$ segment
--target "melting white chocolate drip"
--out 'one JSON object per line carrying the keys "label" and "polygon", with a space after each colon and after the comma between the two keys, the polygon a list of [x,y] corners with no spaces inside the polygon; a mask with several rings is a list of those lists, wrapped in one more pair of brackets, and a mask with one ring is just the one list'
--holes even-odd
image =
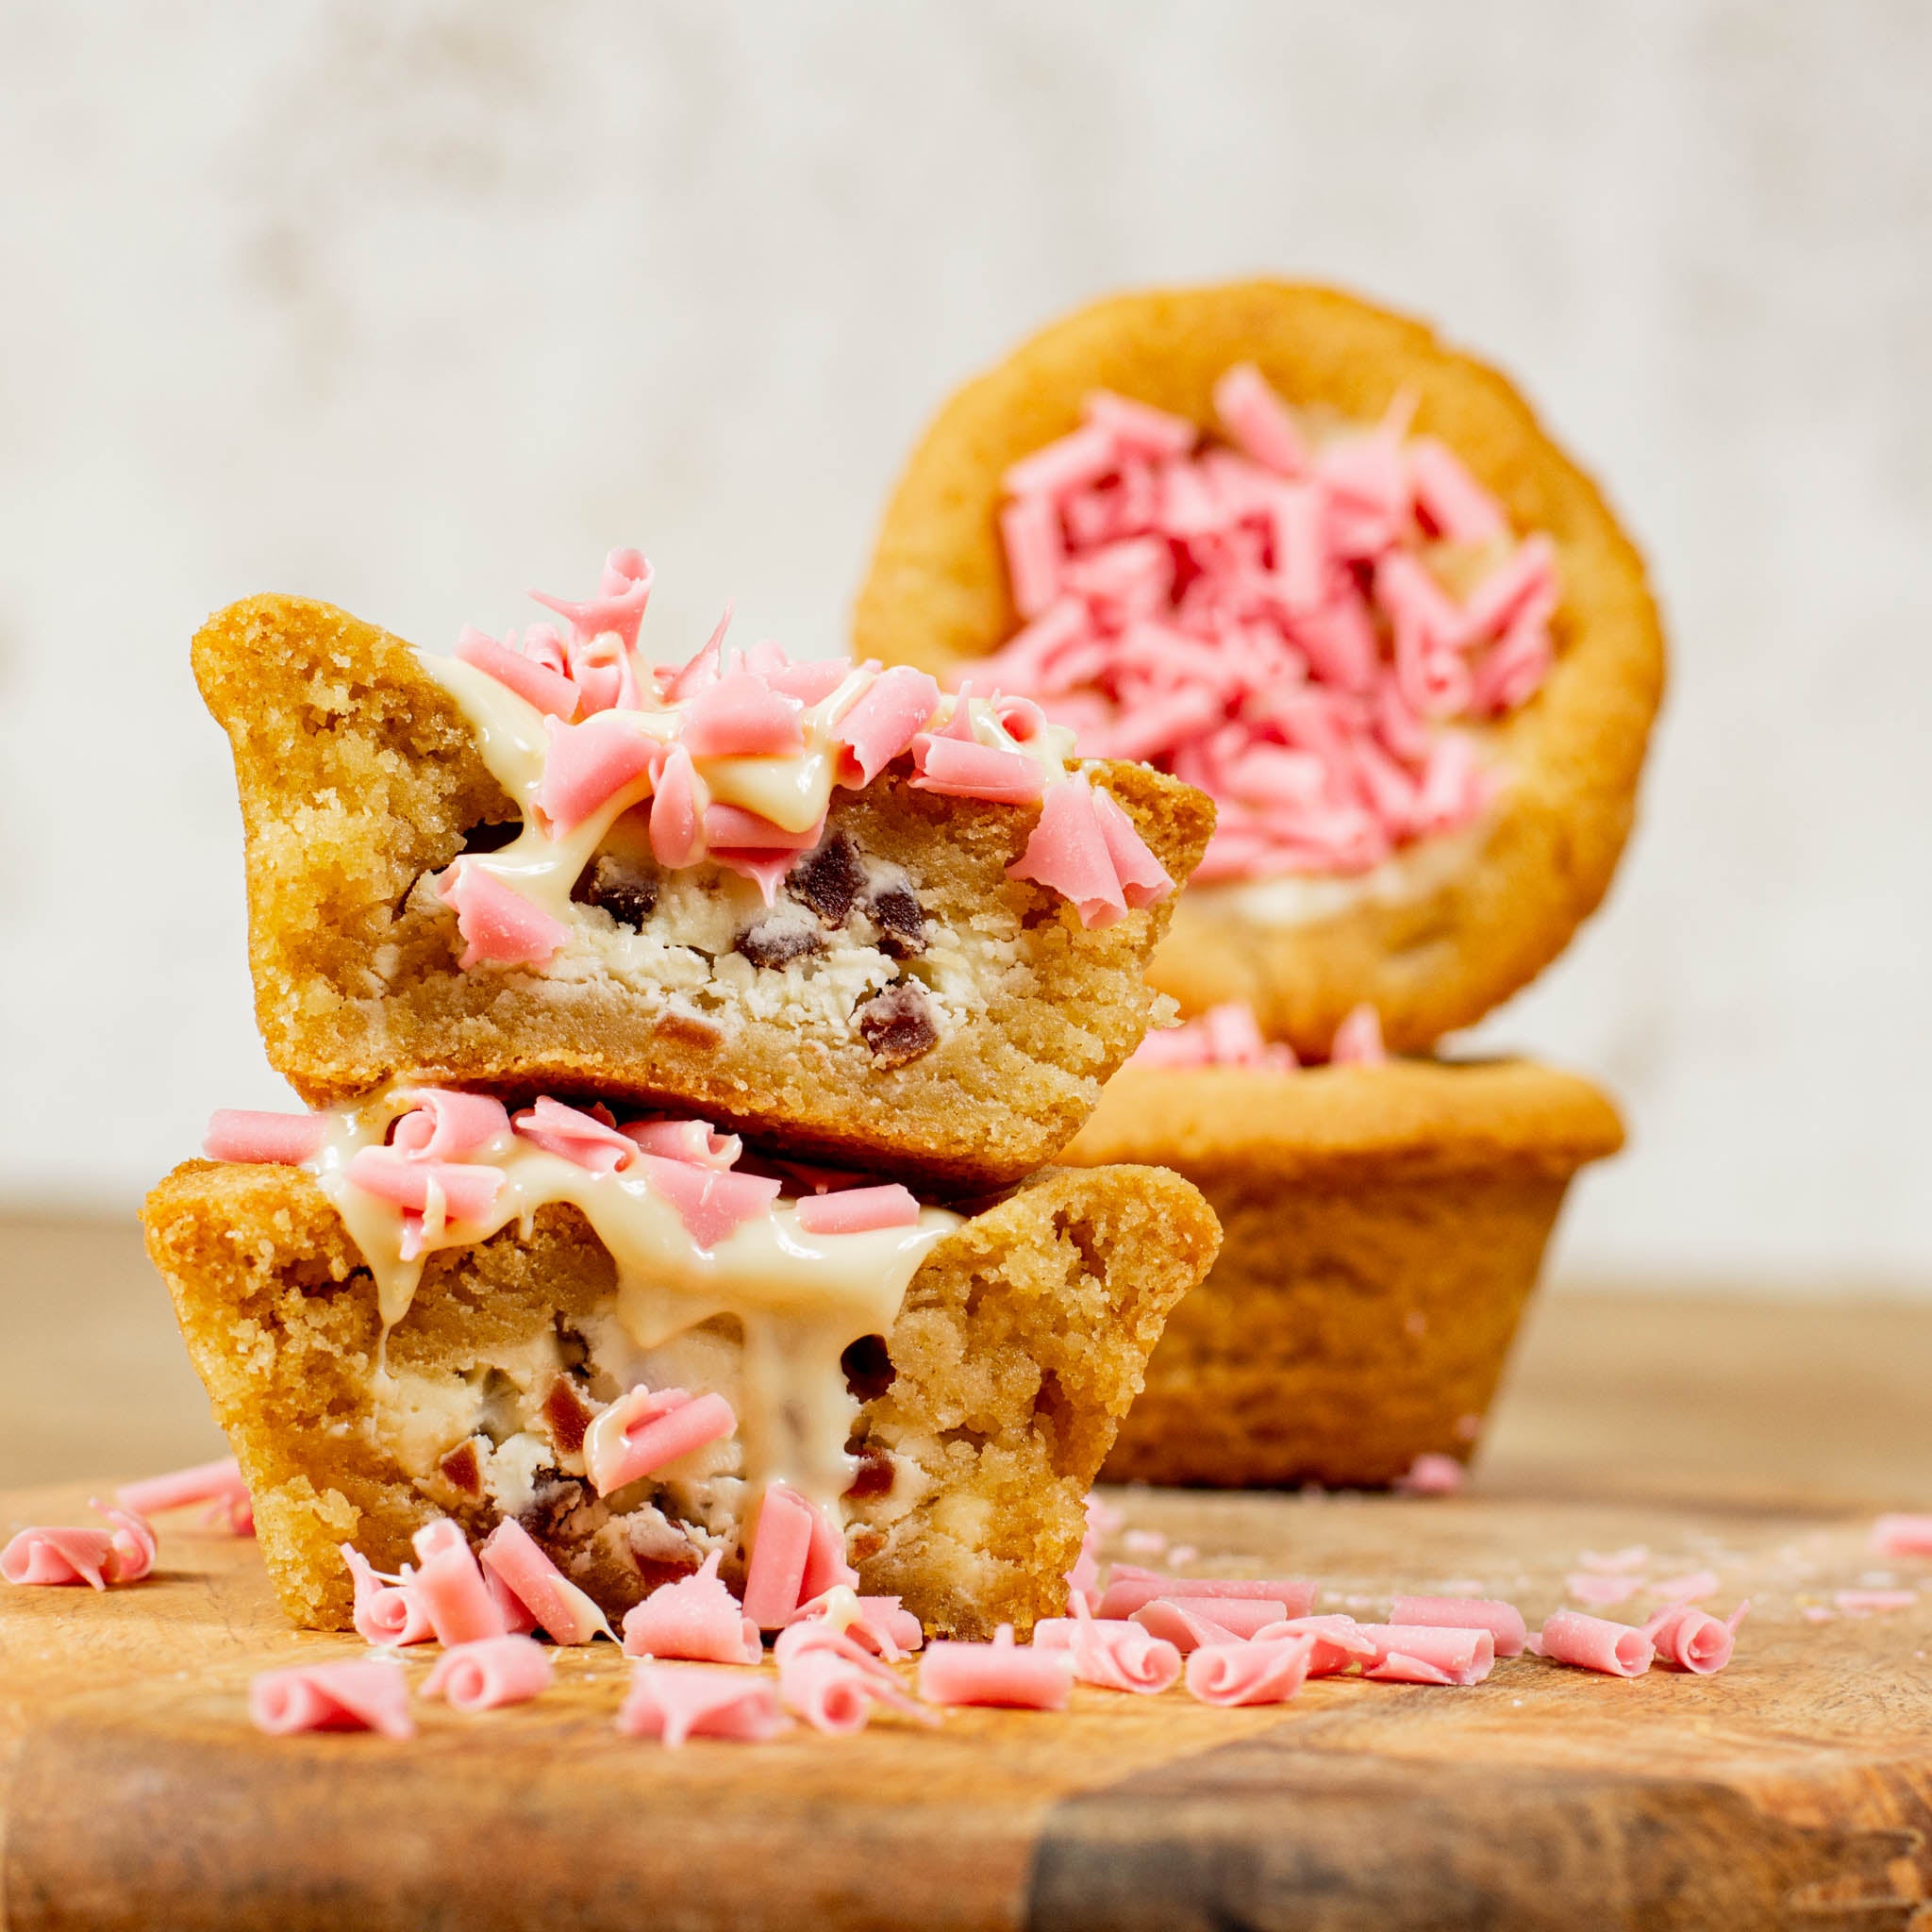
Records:
{"label": "melting white chocolate drip", "polygon": [[[419,652],[419,661],[463,712],[487,768],[522,814],[523,826],[515,841],[492,853],[466,855],[465,862],[492,874],[560,923],[571,924],[579,911],[570,896],[576,881],[624,812],[650,798],[652,787],[647,774],[621,789],[578,825],[558,837],[541,822],[535,806],[550,741],[543,716],[529,702],[482,670],[460,660]],[[828,695],[801,713],[804,750],[782,756],[696,758],[700,808],[712,802],[754,811],[789,833],[805,834],[824,817],[834,787],[839,754],[831,734],[874,681],[875,672],[856,665]],[[988,699],[966,699],[972,737],[980,744],[1025,757],[1040,765],[1049,784],[1064,776],[1074,754],[1074,732],[1055,724],[1024,742],[1008,732]],[[683,707],[660,705],[647,695],[642,708],[603,713],[659,744],[673,744],[681,730]],[[931,728],[942,731],[956,715],[960,698],[942,696]]]}
{"label": "melting white chocolate drip", "polygon": [[[510,1132],[489,1143],[475,1163],[497,1169],[506,1179],[488,1216],[472,1223],[425,1216],[425,1252],[477,1244],[515,1220],[527,1241],[539,1208],[565,1202],[579,1208],[617,1265],[617,1318],[639,1347],[647,1350],[720,1315],[737,1319],[743,1338],[738,1414],[744,1476],[756,1493],[781,1480],[818,1503],[836,1507],[857,1470],[844,1448],[858,1407],[848,1391],[841,1357],[859,1338],[889,1333],[919,1262],[962,1218],[941,1208],[922,1208],[917,1224],[849,1234],[808,1234],[799,1227],[794,1204],[779,1201],[708,1250],[697,1245],[672,1204],[651,1187],[640,1162],[622,1172],[596,1174]],[[367,1260],[376,1285],[384,1334],[407,1314],[421,1278],[423,1258],[403,1259],[404,1210],[349,1181],[346,1169],[358,1151],[383,1145],[390,1123],[412,1105],[402,1089],[390,1089],[359,1108],[333,1113],[325,1145],[308,1166]]]}

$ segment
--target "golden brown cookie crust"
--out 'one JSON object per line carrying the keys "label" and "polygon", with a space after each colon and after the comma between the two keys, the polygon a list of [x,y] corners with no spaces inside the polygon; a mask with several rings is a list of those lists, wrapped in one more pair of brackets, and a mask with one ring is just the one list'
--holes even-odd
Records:
{"label": "golden brown cookie crust", "polygon": [[[958,1184],[1003,1184],[1051,1158],[1086,1120],[1107,1078],[1137,1046],[1153,1013],[1144,967],[1172,913],[1173,899],[1091,932],[1058,893],[1006,877],[1038,820],[1038,810],[934,795],[890,772],[861,792],[837,792],[827,824],[920,880],[927,912],[980,949],[983,1008],[905,1065],[877,1057],[855,1030],[816,1023],[810,1000],[762,1012],[725,987],[709,1021],[596,967],[571,976],[460,968],[454,914],[418,883],[457,857],[471,827],[517,816],[477,753],[466,718],[403,641],[328,605],[272,595],[228,607],[196,636],[192,662],[207,704],[232,741],[246,840],[250,950],[258,1024],[271,1061],[311,1105],[334,1104],[400,1074],[520,1094],[547,1091],[691,1109],[801,1153]],[[1212,825],[1205,795],[1137,764],[1091,765],[1177,881],[1196,865]]]}
{"label": "golden brown cookie crust", "polygon": [[[860,1436],[917,1475],[910,1509],[878,1499],[855,1503],[853,1549],[867,1591],[901,1595],[932,1632],[977,1638],[1064,1610],[1065,1576],[1081,1546],[1084,1497],[1135,1394],[1169,1311],[1213,1262],[1220,1233],[1200,1193],[1173,1174],[1119,1166],[1044,1172],[941,1239],[914,1275],[887,1344],[895,1376],[860,1412]],[[410,1532],[438,1514],[453,1514],[479,1541],[496,1521],[493,1507],[411,1478],[368,1424],[379,1325],[374,1283],[335,1211],[308,1174],[292,1168],[188,1161],[156,1187],[142,1209],[149,1256],[168,1285],[190,1353],[251,1487],[264,1557],[286,1613],[308,1627],[346,1628],[353,1598],[337,1545],[350,1541],[384,1571],[408,1558]],[[387,1338],[392,1373],[453,1380],[609,1303],[616,1278],[608,1255],[575,1208],[544,1207],[525,1241],[512,1225],[480,1245],[434,1254],[408,1312]],[[662,1579],[588,1561],[574,1574],[614,1617]],[[584,1553],[566,1544],[552,1551],[564,1563]]]}
{"label": "golden brown cookie crust", "polygon": [[1397,1059],[1376,1066],[1318,1066],[1287,1073],[1230,1067],[1168,1068],[1128,1066],[1110,1083],[1099,1108],[1062,1158],[1075,1164],[1146,1161],[1191,1174],[1258,1163],[1283,1182],[1346,1185],[1384,1179],[1493,1172],[1499,1168],[1568,1176],[1578,1165],[1617,1153],[1624,1140],[1618,1113],[1606,1096],[1580,1076],[1523,1060]]}
{"label": "golden brown cookie crust", "polygon": [[1416,1051],[1479,1018],[1552,961],[1606,891],[1632,822],[1639,774],[1663,683],[1664,643],[1641,559],[1588,476],[1545,434],[1524,398],[1496,371],[1441,342],[1427,326],[1332,289],[1261,280],[1114,296],[1056,322],[953,396],[925,433],[891,497],[854,619],[858,654],[941,670],[997,649],[1017,628],[995,525],[1002,474],[1014,461],[1075,427],[1086,393],[1102,386],[1210,425],[1212,384],[1233,363],[1252,360],[1288,401],[1374,421],[1405,388],[1418,397],[1415,429],[1445,441],[1504,505],[1519,532],[1545,531],[1558,550],[1562,600],[1551,628],[1557,659],[1541,692],[1496,729],[1514,781],[1449,878],[1396,904],[1365,903],[1293,928],[1269,928],[1231,911],[1221,891],[1198,891],[1180,908],[1151,976],[1191,1012],[1229,999],[1250,1003],[1266,1031],[1310,1058],[1325,1054],[1339,1022],[1360,1001],[1375,1005],[1392,1048]]}
{"label": "golden brown cookie crust", "polygon": [[1378,1487],[1398,1480],[1423,1453],[1467,1457],[1475,1443],[1570,1178],[1580,1165],[1617,1151],[1623,1131],[1611,1104],[1582,1079],[1524,1062],[1398,1063],[1274,1073],[1232,1069],[1124,1069],[1068,1159],[1162,1161],[1199,1185],[1222,1224],[1224,1242],[1211,1273],[1173,1313],[1104,1473],[1112,1479],[1241,1487]]}

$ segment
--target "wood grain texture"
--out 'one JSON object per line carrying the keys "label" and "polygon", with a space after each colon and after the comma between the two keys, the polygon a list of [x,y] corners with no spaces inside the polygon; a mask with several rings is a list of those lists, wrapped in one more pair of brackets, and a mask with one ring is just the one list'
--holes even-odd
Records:
{"label": "wood grain texture", "polygon": [[[1807,1624],[1801,1612],[1872,1570],[1863,1508],[1484,1495],[1448,1501],[1199,1495],[1119,1491],[1132,1525],[1197,1544],[1199,1572],[1312,1574],[1363,1616],[1383,1612],[1391,1590],[1476,1583],[1543,1615],[1580,1550],[1649,1543],[1657,1574],[1707,1563],[1756,1605],[1731,1671],[1711,1680],[1657,1672],[1632,1684],[1518,1658],[1467,1692],[1322,1681],[1289,1707],[1229,1712],[1081,1688],[1069,1716],[958,1711],[933,1736],[885,1721],[856,1740],[802,1734],[758,1748],[699,1742],[675,1754],[610,1729],[625,1666],[606,1645],[560,1657],[558,1688],[535,1705],[472,1720],[423,1704],[414,1743],[347,1735],[270,1740],[247,1727],[242,1692],[256,1668],[359,1651],[354,1641],[291,1632],[275,1611],[254,1547],[168,1518],[157,1580],[118,1593],[15,1590],[0,1594],[5,1924],[8,1928],[418,1926],[750,1927],[1303,1927],[1404,1932],[1467,1927],[1907,1927],[1932,1917],[1932,1568],[1921,1607],[1890,1617]],[[80,1520],[84,1495],[66,1490],[0,1497],[4,1520]]]}

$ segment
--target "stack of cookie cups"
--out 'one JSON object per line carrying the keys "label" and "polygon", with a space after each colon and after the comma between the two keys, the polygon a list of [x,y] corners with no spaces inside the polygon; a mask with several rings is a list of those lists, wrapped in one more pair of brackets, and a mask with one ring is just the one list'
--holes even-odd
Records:
{"label": "stack of cookie cups", "polygon": [[432,656],[326,605],[270,595],[220,611],[194,640],[194,675],[233,748],[245,839],[251,962],[261,1039],[308,1111],[216,1114],[205,1148],[151,1193],[142,1218],[192,1356],[249,1482],[264,1557],[288,1615],[311,1628],[357,1627],[380,1580],[479,1549],[487,1576],[558,1604],[581,1638],[672,1581],[708,1570],[771,1631],[838,1589],[896,1600],[930,1632],[977,1638],[1063,1611],[1086,1499],[1171,1310],[1212,1264],[1219,1230],[1199,1191],[1174,1174],[1134,1163],[1052,1169],[1157,1012],[1144,974],[1212,828],[1210,803],[1189,784],[1133,761],[1074,759],[1072,735],[1026,699],[953,696],[914,668],[793,662],[769,642],[736,651],[724,628],[680,663],[653,664],[639,642],[652,575],[636,552],[613,552],[594,597],[540,599],[558,619]]}
{"label": "stack of cookie cups", "polygon": [[1119,1478],[1224,1485],[1451,1483],[1474,1449],[1571,1175],[1622,1144],[1615,1108],[1587,1082],[1525,1062],[1438,1058],[1441,1037],[1474,1023],[1548,965],[1604,895],[1624,843],[1663,674],[1663,638],[1640,558],[1587,476],[1549,440],[1511,384],[1412,321],[1321,287],[1253,282],[1121,296],[1061,319],[955,395],[928,430],[891,497],[856,617],[858,649],[931,670],[948,688],[1024,691],[1091,755],[1140,758],[1208,792],[1219,812],[1213,839],[1149,973],[1187,1023],[1149,1039],[1065,1157],[1074,1161],[1152,1160],[1194,1180],[1224,1223],[1222,1257],[1172,1319],[1106,1468]]}

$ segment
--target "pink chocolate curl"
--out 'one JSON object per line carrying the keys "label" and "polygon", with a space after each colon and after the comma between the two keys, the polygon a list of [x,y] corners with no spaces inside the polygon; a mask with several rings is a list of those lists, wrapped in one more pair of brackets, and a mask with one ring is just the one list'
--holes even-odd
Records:
{"label": "pink chocolate curl", "polygon": [[928,1646],[922,1657],[918,1679],[919,1695],[928,1704],[942,1706],[983,1706],[1058,1710],[1067,1707],[1074,1674],[1074,1659],[1069,1652],[1016,1647],[1010,1626],[1001,1624],[992,1642],[939,1641]]}
{"label": "pink chocolate curl", "polygon": [[911,749],[914,739],[926,727],[941,702],[938,685],[927,674],[902,665],[880,674],[841,720],[831,736],[841,749],[837,779],[841,785],[855,789],[869,785],[886,766]]}
{"label": "pink chocolate curl", "polygon": [[1499,1600],[1453,1597],[1405,1596],[1396,1598],[1391,1610],[1391,1623],[1397,1625],[1422,1625],[1445,1628],[1479,1628],[1488,1630],[1493,1639],[1494,1656],[1504,1658],[1522,1654],[1526,1635],[1525,1620],[1514,1606]]}
{"label": "pink chocolate curl", "polygon": [[34,1525],[22,1529],[0,1551],[0,1574],[9,1584],[57,1586],[86,1584],[96,1591],[104,1591],[111,1579],[109,1574],[114,1556],[113,1532],[84,1527]]}
{"label": "pink chocolate curl", "polygon": [[1875,1553],[1890,1557],[1932,1557],[1932,1514],[1891,1513],[1880,1516],[1874,1524],[1870,1542]]}
{"label": "pink chocolate curl", "polygon": [[1447,1496],[1458,1493],[1466,1484],[1466,1472],[1462,1464],[1454,1457],[1433,1452],[1425,1452],[1417,1456],[1409,1470],[1395,1486],[1405,1493],[1422,1496]]}
{"label": "pink chocolate curl", "polygon": [[487,1150],[494,1140],[508,1133],[510,1124],[506,1108],[495,1096],[441,1088],[406,1089],[400,1096],[412,1104],[413,1110],[396,1119],[391,1137],[390,1146],[414,1158],[434,1162],[459,1162]]}
{"label": "pink chocolate curl", "polygon": [[491,1209],[507,1177],[500,1168],[480,1164],[434,1161],[414,1157],[394,1145],[361,1147],[344,1169],[348,1180],[366,1192],[420,1214],[428,1210],[433,1191],[440,1196],[448,1219],[460,1222],[478,1222]]}
{"label": "pink chocolate curl", "polygon": [[565,1577],[549,1557],[514,1517],[504,1517],[484,1542],[479,1553],[482,1567],[503,1586],[541,1629],[561,1647],[587,1643],[599,1635],[616,1640],[603,1612],[582,1589]]}
{"label": "pink chocolate curl", "polygon": [[1364,1003],[1352,1009],[1336,1029],[1330,1047],[1330,1063],[1377,1066],[1386,1063],[1387,1057],[1378,1012],[1373,1005]]}
{"label": "pink chocolate curl", "polygon": [[326,1121],[320,1115],[218,1108],[211,1116],[203,1141],[203,1153],[210,1159],[234,1162],[299,1165],[312,1158],[319,1151],[326,1133]]}
{"label": "pink chocolate curl", "polygon": [[509,1587],[496,1571],[485,1565],[482,1570],[485,1585],[503,1618],[507,1636],[527,1636],[538,1629],[537,1621],[525,1604]]}
{"label": "pink chocolate curl", "polygon": [[654,1191],[662,1195],[675,1209],[693,1241],[702,1249],[712,1250],[745,1223],[769,1213],[781,1189],[776,1178],[708,1169],[682,1159],[670,1159],[641,1153],[640,1165]]}
{"label": "pink chocolate curl", "polygon": [[1288,1637],[1307,1637],[1313,1641],[1306,1674],[1318,1677],[1343,1674],[1355,1664],[1372,1665],[1379,1653],[1375,1641],[1363,1635],[1355,1618],[1338,1613],[1292,1618],[1258,1629],[1250,1641],[1261,1644]]}
{"label": "pink chocolate curl", "polygon": [[590,1172],[603,1174],[623,1169],[636,1158],[637,1142],[605,1120],[545,1096],[514,1116],[513,1125],[519,1137]]}
{"label": "pink chocolate curl", "polygon": [[1041,764],[1025,755],[942,734],[922,734],[913,742],[914,775],[911,788],[947,795],[1009,804],[1030,804],[1050,790]]}
{"label": "pink chocolate curl", "polygon": [[1156,1598],[1231,1598],[1278,1602],[1284,1607],[1276,1615],[1294,1617],[1306,1616],[1312,1608],[1317,1586],[1310,1580],[1288,1578],[1248,1579],[1212,1578],[1179,1578],[1117,1562],[1112,1566],[1108,1586],[1095,1613],[1102,1618],[1124,1618]]}
{"label": "pink chocolate curl", "polygon": [[690,752],[682,744],[673,745],[658,774],[649,818],[649,838],[654,856],[666,869],[680,869],[697,861],[705,853],[703,808],[704,798]]}
{"label": "pink chocolate curl", "polygon": [[1698,1674],[1712,1674],[1724,1669],[1732,1657],[1736,1633],[1749,1609],[1749,1601],[1740,1602],[1728,1620],[1721,1620],[1689,1604],[1673,1604],[1643,1624],[1641,1633],[1655,1644],[1657,1663]]}
{"label": "pink chocolate curl", "polygon": [[1000,512],[1000,526],[1013,604],[1024,620],[1038,616],[1052,604],[1058,591],[1063,549],[1059,516],[1053,500],[1041,494],[1012,499]]}
{"label": "pink chocolate curl", "polygon": [[709,1442],[731,1436],[739,1425],[728,1401],[713,1391],[693,1396],[684,1390],[653,1391],[638,1386],[596,1415],[585,1436],[584,1450],[587,1471],[595,1491],[604,1496],[664,1467]]}
{"label": "pink chocolate curl", "polygon": [[1216,382],[1212,394],[1215,412],[1231,443],[1258,464],[1283,476],[1296,476],[1307,468],[1307,451],[1298,427],[1266,379],[1252,363],[1232,365]]}
{"label": "pink chocolate curl", "polygon": [[1131,1622],[1174,1644],[1184,1656],[1204,1643],[1248,1639],[1264,1626],[1286,1620],[1287,1607],[1282,1601],[1248,1598],[1165,1595],[1156,1597],[1131,1613]]}
{"label": "pink chocolate curl", "polygon": [[843,1635],[870,1654],[891,1662],[921,1650],[924,1641],[920,1619],[903,1608],[898,1596],[859,1595],[846,1588],[836,1586],[802,1603],[786,1629],[795,1629],[808,1623],[834,1628],[834,1609],[844,1612]]}
{"label": "pink chocolate curl", "polygon": [[116,1585],[140,1581],[152,1572],[158,1544],[153,1529],[140,1513],[90,1499],[90,1507],[111,1525],[110,1549],[107,1565],[108,1581]]}
{"label": "pink chocolate curl", "polygon": [[575,603],[536,591],[529,592],[532,599],[564,617],[571,626],[575,640],[587,642],[606,633],[616,633],[626,651],[635,649],[654,579],[650,563],[635,549],[622,548],[609,551],[601,576],[598,596]]}
{"label": "pink chocolate curl", "polygon": [[480,964],[542,968],[569,940],[569,929],[469,858],[458,858],[441,876],[439,895],[456,908],[459,933],[467,944],[457,963],[465,972]]}
{"label": "pink chocolate curl", "polygon": [[805,1497],[785,1484],[773,1484],[766,1490],[759,1507],[744,1591],[743,1612],[764,1630],[781,1629],[804,1603],[839,1585],[856,1588],[858,1577],[844,1561],[842,1534]]}
{"label": "pink chocolate curl", "polygon": [[1064,1650],[1071,1656],[1076,1680],[1104,1688],[1144,1694],[1158,1694],[1170,1689],[1181,1677],[1182,1655],[1178,1647],[1131,1621],[1099,1620],[1087,1612],[1082,1603],[1074,1617],[1041,1620],[1034,1627],[1033,1645],[1038,1650]]}
{"label": "pink chocolate curl", "polygon": [[739,1137],[716,1133],[710,1123],[696,1119],[677,1120],[655,1117],[624,1123],[619,1130],[642,1152],[720,1171],[733,1168],[743,1151]]}
{"label": "pink chocolate curl", "polygon": [[416,1531],[412,1540],[421,1566],[410,1583],[430,1621],[438,1641],[448,1646],[506,1635],[504,1615],[488,1590],[475,1557],[459,1525],[447,1518],[432,1521]]}
{"label": "pink chocolate curl", "polygon": [[635,714],[604,710],[578,724],[553,725],[535,802],[544,831],[553,838],[567,834],[605,808],[622,793],[635,790],[641,798],[648,788],[640,786],[664,759],[664,747],[640,726]]}
{"label": "pink chocolate curl", "polygon": [[550,1686],[553,1671],[551,1653],[527,1635],[506,1635],[469,1641],[447,1649],[432,1668],[421,1690],[425,1698],[442,1697],[454,1710],[469,1715],[533,1699]]}
{"label": "pink chocolate curl", "polygon": [[659,1587],[625,1615],[623,1625],[623,1647],[627,1656],[756,1666],[762,1660],[763,1650],[758,1627],[719,1577],[720,1555],[713,1551],[696,1574]]}
{"label": "pink chocolate curl", "polygon": [[464,626],[452,654],[456,658],[488,675],[533,706],[541,713],[567,721],[576,716],[581,695],[568,675],[511,648],[473,626]]}
{"label": "pink chocolate curl", "polygon": [[1480,1682],[1489,1676],[1495,1658],[1495,1641],[1489,1627],[1444,1627],[1406,1624],[1356,1625],[1357,1634],[1376,1646],[1364,1674],[1374,1674],[1393,1657],[1418,1661],[1443,1674],[1441,1678],[1397,1677],[1398,1681],[1447,1682],[1466,1686]]}
{"label": "pink chocolate curl", "polygon": [[1009,877],[1039,883],[1072,902],[1083,926],[1092,930],[1109,925],[1126,915],[1127,907],[1124,890],[1108,847],[1095,805],[1092,788],[1084,776],[1075,776],[1047,789],[1039,820],[1021,858],[1007,869]]}
{"label": "pink chocolate curl", "polygon": [[1211,1643],[1197,1647],[1186,1661],[1187,1690],[1200,1702],[1222,1707],[1276,1704],[1291,1700],[1299,1690],[1307,1677],[1316,1641],[1308,1635],[1251,1641]]}
{"label": "pink chocolate curl", "polygon": [[802,752],[805,746],[799,705],[774,691],[763,677],[743,669],[726,675],[693,698],[684,715],[679,740],[693,758],[787,756]]}
{"label": "pink chocolate curl", "polygon": [[382,1578],[354,1546],[344,1542],[339,1549],[351,1573],[354,1590],[353,1625],[358,1635],[372,1646],[397,1647],[432,1641],[436,1633],[425,1603],[408,1582],[391,1584]]}
{"label": "pink chocolate curl", "polygon": [[249,1687],[250,1717],[257,1728],[274,1737],[302,1732],[373,1730],[394,1740],[414,1738],[415,1726],[408,1707],[408,1687],[404,1672],[392,1664],[355,1661],[323,1665],[300,1666],[257,1674]]}
{"label": "pink chocolate curl", "polygon": [[143,1516],[199,1504],[210,1505],[209,1521],[225,1518],[233,1534],[251,1534],[253,1528],[252,1501],[235,1457],[230,1457],[118,1487],[115,1493],[118,1504]]}
{"label": "pink chocolate curl", "polygon": [[1479,544],[1507,537],[1508,525],[1496,499],[1476,481],[1454,451],[1435,438],[1418,437],[1409,443],[1406,453],[1415,508],[1438,536],[1451,543]]}
{"label": "pink chocolate curl", "polygon": [[708,1665],[641,1662],[635,1669],[630,1689],[616,1719],[617,1729],[631,1737],[658,1737],[667,1747],[679,1747],[691,1737],[710,1737],[744,1741],[766,1741],[788,1727],[789,1721],[779,1707],[777,1683],[764,1674]]}
{"label": "pink chocolate curl", "polygon": [[800,1231],[814,1235],[850,1234],[918,1224],[920,1209],[916,1197],[901,1184],[890,1184],[804,1197],[798,1201],[794,1215]]}
{"label": "pink chocolate curl", "polygon": [[1541,1638],[1541,1654],[1554,1661],[1625,1677],[1641,1676],[1650,1667],[1656,1652],[1652,1640],[1641,1629],[1576,1612],[1558,1611],[1546,1620]]}

